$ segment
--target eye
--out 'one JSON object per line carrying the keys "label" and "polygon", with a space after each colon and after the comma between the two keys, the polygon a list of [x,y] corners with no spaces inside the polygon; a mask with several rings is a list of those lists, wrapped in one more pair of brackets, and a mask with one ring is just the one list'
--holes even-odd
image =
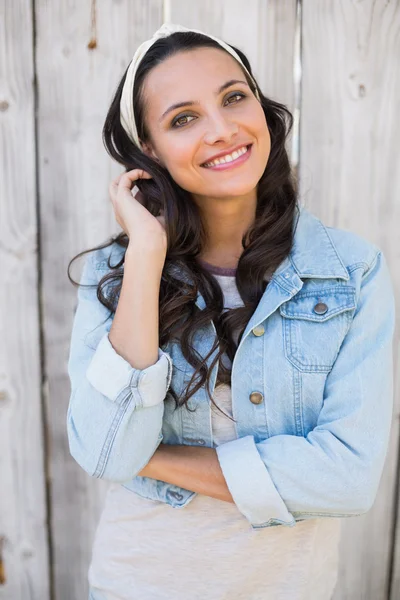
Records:
{"label": "eye", "polygon": [[[231,98],[235,98],[237,97],[241,98],[245,96],[244,94],[240,93],[235,93],[227,99],[230,100]],[[230,102],[227,103],[231,104]]]}
{"label": "eye", "polygon": [[171,125],[173,127],[178,128],[179,128],[185,125],[187,123],[182,123],[184,124],[177,127],[176,127],[176,123],[177,123],[183,119],[188,118],[191,116],[189,115],[183,115],[174,119]]}
{"label": "eye", "polygon": [[[237,92],[227,98],[227,103],[230,104],[236,104],[236,103],[241,101],[241,99],[246,97],[245,93]],[[176,123],[177,123],[182,120],[180,119],[190,118],[191,115],[185,114],[184,114],[177,117],[172,121],[171,126],[173,128],[181,128],[187,124],[187,122],[177,126]],[[233,98],[240,98],[234,102],[229,101]]]}

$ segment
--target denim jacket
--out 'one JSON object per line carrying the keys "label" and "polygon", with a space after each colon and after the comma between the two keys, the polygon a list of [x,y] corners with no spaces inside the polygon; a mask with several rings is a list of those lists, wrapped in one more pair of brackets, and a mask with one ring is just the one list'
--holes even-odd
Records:
{"label": "denim jacket", "polygon": [[[232,364],[232,410],[238,438],[215,447],[220,465],[235,504],[253,529],[279,525],[295,526],[297,521],[318,517],[349,517],[367,512],[374,504],[387,454],[393,410],[393,337],[395,321],[394,293],[386,261],[381,249],[355,233],[325,225],[305,207],[301,207],[291,253],[276,269],[244,331]],[[203,387],[188,402],[194,413],[182,407],[174,411],[175,403],[169,391],[170,387],[180,394],[194,370],[183,357],[177,341],[159,349],[157,362],[142,370],[135,369],[112,348],[108,336],[113,318],[96,297],[96,288],[79,288],[73,325],[68,366],[71,390],[67,419],[67,430],[71,455],[89,475],[118,483],[140,496],[184,509],[197,493],[160,480],[137,476],[161,443],[213,447],[211,408]],[[116,245],[88,254],[80,283],[97,283],[108,270],[107,257],[120,258],[123,251]],[[217,335],[212,321],[195,336],[194,347],[205,357]],[[211,373],[211,391],[215,386],[218,364]],[[199,292],[196,303],[200,310],[206,305]]]}

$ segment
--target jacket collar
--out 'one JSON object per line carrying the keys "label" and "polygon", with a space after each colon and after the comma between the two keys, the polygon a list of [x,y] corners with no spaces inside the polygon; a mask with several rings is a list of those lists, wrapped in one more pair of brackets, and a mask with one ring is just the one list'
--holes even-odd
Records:
{"label": "jacket collar", "polygon": [[345,266],[327,230],[327,227],[316,216],[303,206],[299,206],[299,211],[295,211],[295,227],[294,242],[290,254],[279,266],[274,273],[273,278],[277,278],[291,266],[300,278],[340,278],[345,280],[349,280],[349,275]]}
{"label": "jacket collar", "polygon": [[[320,219],[303,206],[299,206],[299,211],[295,211],[294,222],[295,229],[293,245],[289,255],[285,258],[272,275],[272,280],[289,292],[290,288],[292,294],[300,290],[303,284],[302,279],[309,278],[338,278],[349,281],[349,274],[325,226]],[[181,280],[187,280],[187,276],[182,273],[174,264],[172,269],[176,277]],[[203,309],[206,305],[203,296],[198,292],[196,303],[199,308]]]}

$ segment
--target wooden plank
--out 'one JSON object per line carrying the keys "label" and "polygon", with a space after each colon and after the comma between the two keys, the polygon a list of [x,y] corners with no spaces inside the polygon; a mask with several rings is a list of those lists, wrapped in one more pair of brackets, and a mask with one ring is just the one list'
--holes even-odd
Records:
{"label": "wooden plank", "polygon": [[0,48],[1,64],[0,87],[0,126],[2,175],[0,179],[0,264],[2,281],[0,335],[2,342],[0,348],[0,462],[1,482],[0,505],[0,600],[49,600],[49,570],[41,392],[41,358],[38,295],[36,188],[35,113],[33,38],[33,26],[31,3],[26,0],[16,0],[11,3],[0,3]]}
{"label": "wooden plank", "polygon": [[[387,258],[394,282],[398,302],[400,289],[399,253],[400,181],[398,142],[400,135],[398,108],[400,93],[399,57],[400,53],[400,18],[399,3],[378,1],[348,2],[343,1],[331,3],[313,1],[303,3],[302,28],[302,88],[300,154],[301,192],[304,203],[327,224],[351,230],[380,245]],[[340,578],[334,598],[340,600],[359,598],[367,600],[383,600],[388,598],[389,574],[392,549],[394,497],[396,480],[398,476],[397,453],[399,432],[398,421],[400,397],[397,383],[391,443],[377,499],[372,510],[360,517],[342,520],[342,528]],[[400,597],[399,573],[400,563],[398,557],[392,599]],[[396,382],[399,378],[398,357],[399,334],[397,329],[395,346]]]}
{"label": "wooden plank", "polygon": [[[137,46],[151,35],[162,24],[162,4],[160,0],[125,0],[117,2],[107,1],[96,3],[61,0],[55,2],[37,1],[37,48],[39,79],[39,141],[41,204],[41,230],[46,360],[51,453],[50,457],[52,534],[54,542],[53,562],[56,600],[85,598],[87,593],[87,574],[93,538],[107,485],[101,481],[93,480],[70,458],[66,430],[66,414],[70,390],[67,374],[67,363],[72,323],[77,291],[69,282],[66,272],[69,260],[80,251],[98,245],[120,229],[115,221],[108,195],[108,187],[112,178],[122,171],[122,167],[111,161],[102,144],[101,131],[113,93]],[[74,279],[80,278],[76,263],[72,273]]]}

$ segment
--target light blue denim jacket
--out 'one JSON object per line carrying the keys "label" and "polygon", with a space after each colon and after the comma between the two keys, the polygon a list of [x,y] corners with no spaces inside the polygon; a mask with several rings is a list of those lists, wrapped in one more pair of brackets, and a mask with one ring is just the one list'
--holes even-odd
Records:
{"label": "light blue denim jacket", "polygon": [[[219,463],[236,506],[254,529],[278,525],[295,526],[297,521],[317,517],[348,517],[365,513],[372,507],[378,490],[389,442],[393,405],[393,338],[395,319],[394,291],[382,250],[354,233],[325,225],[314,215],[302,206],[291,253],[276,270],[242,336],[232,366],[232,409],[238,438],[216,447]],[[95,288],[79,288],[68,362],[71,390],[66,427],[72,456],[90,476],[121,483],[135,494],[184,509],[196,493],[163,481],[137,476],[161,443],[213,447],[211,411],[204,388],[189,399],[193,414],[184,407],[174,411],[175,402],[168,392],[170,385],[179,395],[194,370],[183,357],[178,342],[159,349],[158,361],[144,370],[135,369],[114,350],[107,336],[113,319],[97,299]],[[124,252],[115,245],[88,255],[80,283],[96,283],[108,270],[107,259],[111,251],[113,262]],[[211,347],[217,332],[212,322],[195,336],[194,347],[204,356]],[[212,371],[211,386],[214,390],[218,365]],[[202,310],[205,302],[199,293],[196,304]]]}

